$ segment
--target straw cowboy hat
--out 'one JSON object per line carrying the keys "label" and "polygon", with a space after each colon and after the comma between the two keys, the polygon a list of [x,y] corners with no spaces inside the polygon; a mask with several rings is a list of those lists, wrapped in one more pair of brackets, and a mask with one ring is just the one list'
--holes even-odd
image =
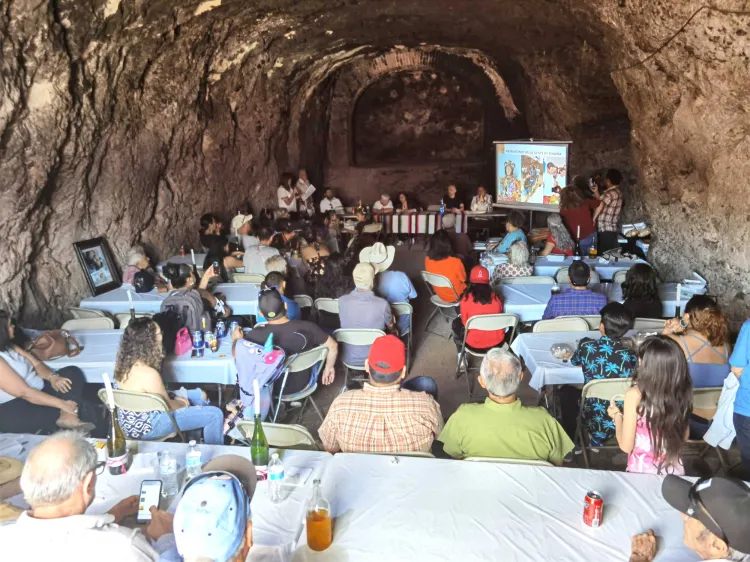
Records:
{"label": "straw cowboy hat", "polygon": [[359,255],[359,259],[360,263],[369,263],[373,265],[378,273],[385,271],[390,267],[393,262],[395,255],[395,246],[385,246],[382,242],[377,242],[372,246],[362,249]]}

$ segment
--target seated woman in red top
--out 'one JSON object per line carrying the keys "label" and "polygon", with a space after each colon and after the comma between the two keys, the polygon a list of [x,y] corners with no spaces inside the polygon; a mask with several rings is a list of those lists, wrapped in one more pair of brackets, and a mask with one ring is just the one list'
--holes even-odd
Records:
{"label": "seated woman in red top", "polygon": [[[456,343],[459,361],[465,330],[465,326],[469,319],[477,315],[496,314],[503,313],[503,303],[499,296],[492,291],[490,284],[490,273],[484,266],[475,266],[470,272],[470,282],[460,301],[460,316],[454,320],[452,325],[454,342]],[[493,331],[470,330],[466,338],[466,345],[473,350],[484,352],[499,345],[504,341],[505,331],[501,329]],[[465,372],[467,365],[465,357],[460,369]]]}
{"label": "seated woman in red top", "polygon": [[571,256],[573,255],[574,245],[572,238],[563,224],[560,214],[550,214],[547,218],[547,222],[549,229],[549,233],[545,247],[539,254],[539,256],[545,256],[552,254]]}
{"label": "seated woman in red top", "polygon": [[596,244],[596,228],[592,218],[592,213],[602,202],[597,199],[586,199],[578,186],[571,185],[562,189],[560,196],[560,214],[570,234],[575,238],[579,240],[581,251],[584,256],[588,255],[590,248]]}
{"label": "seated woman in red top", "polygon": [[450,303],[457,302],[456,294],[460,297],[466,288],[466,273],[463,263],[454,253],[450,235],[446,231],[441,229],[436,232],[431,236],[425,264],[425,271],[448,278],[452,284],[455,292],[449,288],[434,287],[435,291],[438,297],[444,301]]}

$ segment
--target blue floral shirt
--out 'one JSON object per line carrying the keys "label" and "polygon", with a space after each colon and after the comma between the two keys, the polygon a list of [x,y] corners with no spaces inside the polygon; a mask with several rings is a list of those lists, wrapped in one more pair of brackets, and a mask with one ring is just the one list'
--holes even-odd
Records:
{"label": "blue floral shirt", "polygon": [[[605,335],[598,340],[583,338],[571,359],[573,365],[582,367],[585,383],[598,379],[627,378],[634,376],[638,364],[637,355],[625,345]],[[594,399],[587,399],[583,408],[583,421],[589,434],[592,446],[600,446],[615,435],[614,421],[607,415],[606,411],[609,404],[606,400]]]}

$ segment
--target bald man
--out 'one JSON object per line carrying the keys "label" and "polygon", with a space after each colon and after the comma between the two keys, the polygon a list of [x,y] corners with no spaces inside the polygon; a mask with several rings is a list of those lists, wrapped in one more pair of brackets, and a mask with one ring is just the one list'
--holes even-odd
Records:
{"label": "bald man", "polygon": [[128,516],[137,514],[139,496],[131,496],[113,506],[107,513],[99,515],[84,514],[95,498],[97,473],[104,469],[104,464],[97,462],[96,450],[80,433],[64,431],[47,438],[30,452],[21,476],[21,487],[25,498],[31,509],[22,513],[15,524],[0,527],[0,539],[3,560],[53,560],[57,562],[92,562],[110,559],[131,562],[147,562],[159,560],[160,552],[166,551],[171,544],[159,544],[159,538],[172,532],[172,516],[164,512],[154,511],[154,518],[145,531],[156,542],[156,550],[140,531],[121,527],[117,523]]}

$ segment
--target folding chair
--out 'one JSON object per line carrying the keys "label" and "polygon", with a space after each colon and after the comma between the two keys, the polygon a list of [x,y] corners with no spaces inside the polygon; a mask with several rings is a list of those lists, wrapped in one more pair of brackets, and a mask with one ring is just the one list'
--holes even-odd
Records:
{"label": "folding chair", "polygon": [[[706,387],[704,388],[694,388],[692,397],[693,405],[693,413],[704,418],[712,418],[716,412],[723,387]],[[720,447],[713,447],[702,439],[687,439],[686,444],[699,446],[702,448],[697,458],[703,458],[711,449],[715,450],[724,474],[728,473],[728,466]]]}
{"label": "folding chair", "polygon": [[115,328],[114,322],[111,318],[105,317],[92,318],[74,319],[66,321],[61,327],[61,329],[68,330],[111,330]]}
{"label": "folding chair", "polygon": [[554,465],[546,461],[542,460],[523,459],[505,458],[474,457],[473,457],[465,457],[464,461],[478,462],[504,464],[516,464],[540,466],[553,467]]}
{"label": "folding chair", "polygon": [[[131,320],[131,316],[130,313],[118,313],[114,315],[120,329],[124,330],[129,324]],[[135,313],[135,318],[152,317],[153,315],[149,313]]]}
{"label": "folding chair", "polygon": [[617,283],[621,284],[625,281],[627,273],[627,270],[618,270],[620,271],[616,271],[613,277],[613,283],[617,284]]}
{"label": "folding chair", "polygon": [[[313,437],[307,429],[303,425],[270,423],[265,422],[261,424],[270,448],[271,447],[285,449],[318,450],[318,447]],[[237,423],[236,427],[249,443],[252,438],[254,430],[254,421],[242,420]]]}
{"label": "folding chair", "polygon": [[[333,332],[333,337],[339,344],[370,346],[377,338],[386,335],[382,330],[370,329],[339,329]],[[348,364],[342,360],[346,368],[345,375],[345,379],[343,391],[347,390],[349,375],[349,370],[362,371],[366,370],[364,364],[358,365]],[[352,379],[356,382],[366,382],[368,377],[359,377]]]}
{"label": "folding chair", "polygon": [[[568,275],[569,271],[569,267],[561,267],[556,273],[554,278],[557,283],[569,283],[569,277]],[[590,270],[590,278],[589,283],[600,283],[601,281],[599,274],[592,268]]]}
{"label": "folding chair", "polygon": [[[577,317],[583,319],[587,323],[589,330],[594,330],[598,331],[601,323],[601,315],[584,315]],[[561,318],[567,318],[566,316]]]}
{"label": "folding chair", "polygon": [[232,274],[232,279],[234,283],[246,283],[259,284],[265,281],[265,275],[261,274],[237,273]]}
{"label": "folding chair", "polygon": [[[165,441],[179,435],[180,442],[185,442],[184,436],[177,424],[172,412],[161,396],[153,394],[121,390],[113,390],[115,407],[135,412],[146,412],[157,411],[167,413],[173,425],[174,432],[161,439],[155,439],[152,441]],[[103,388],[98,391],[98,396],[105,405],[109,406],[106,389]]]}
{"label": "folding chair", "polygon": [[534,325],[532,332],[537,333],[562,332],[585,332],[590,330],[589,324],[583,318],[577,317],[560,317],[554,319],[537,321]]}
{"label": "folding chair", "polygon": [[288,395],[283,394],[288,376],[291,373],[301,372],[311,368],[318,364],[325,365],[328,355],[328,348],[324,346],[320,346],[313,349],[295,355],[287,365],[284,373],[279,398],[278,396],[277,406],[274,410],[273,422],[276,422],[280,404],[284,402],[304,401],[295,421],[295,423],[299,422],[302,418],[303,414],[308,402],[310,402],[322,422],[324,418],[320,410],[312,397],[317,388],[317,380],[312,378],[307,386],[303,389],[297,392]]}
{"label": "folding chair", "polygon": [[402,338],[405,334],[407,337],[407,351],[406,360],[407,374],[409,373],[411,352],[412,352],[412,333],[413,311],[413,307],[408,303],[392,303],[391,306],[395,312],[397,317],[408,315],[409,319],[409,330],[405,333],[399,333]]}
{"label": "folding chair", "polygon": [[[584,462],[586,468],[590,468],[588,453],[588,448],[585,436],[585,431],[583,421],[583,409],[586,398],[595,398],[605,400],[609,402],[615,395],[624,394],[632,385],[632,378],[618,378],[616,379],[604,379],[594,380],[584,385],[582,392],[576,432],[581,444]],[[618,447],[616,439],[612,438],[603,446],[597,448],[599,449],[612,449]]]}
{"label": "folding chair", "polygon": [[76,307],[72,307],[68,309],[74,319],[106,318],[109,316],[103,311]]}
{"label": "folding chair", "polygon": [[315,312],[324,311],[329,313],[339,315],[339,306],[338,299],[326,298],[319,298],[314,301],[313,305]]}
{"label": "folding chair", "polygon": [[[442,335],[431,332],[427,329],[431,321],[438,311],[450,322],[454,318],[447,315],[444,311],[446,309],[454,309],[458,306],[459,296],[456,291],[451,282],[447,277],[440,275],[430,273],[422,270],[421,275],[428,288],[430,295],[430,300],[435,307],[432,313],[426,322],[424,330],[429,333],[437,335]],[[434,287],[443,288],[450,288],[455,297],[455,301],[449,303],[440,298],[436,293]]]}
{"label": "folding chair", "polygon": [[522,277],[512,277],[502,278],[500,281],[501,284],[547,284],[551,285],[555,284],[555,279],[549,276],[526,276]]}
{"label": "folding chair", "polygon": [[313,301],[311,297],[307,295],[294,295],[293,299],[300,307],[302,314],[302,320],[308,320],[313,309]]}
{"label": "folding chair", "polygon": [[642,331],[663,331],[666,321],[667,320],[662,319],[640,318],[636,318],[634,324],[634,329]]}
{"label": "folding chair", "polygon": [[[467,353],[476,357],[484,357],[487,352],[480,352],[473,350],[466,345],[466,341],[470,330],[489,331],[511,328],[510,336],[505,338],[501,347],[506,349],[513,339],[519,322],[517,314],[507,313],[501,314],[493,314],[477,315],[470,318],[465,325],[462,348],[458,358],[456,374],[456,379],[460,378],[461,366]],[[468,360],[467,367],[466,376],[469,399],[473,397],[473,379],[469,374]]]}

